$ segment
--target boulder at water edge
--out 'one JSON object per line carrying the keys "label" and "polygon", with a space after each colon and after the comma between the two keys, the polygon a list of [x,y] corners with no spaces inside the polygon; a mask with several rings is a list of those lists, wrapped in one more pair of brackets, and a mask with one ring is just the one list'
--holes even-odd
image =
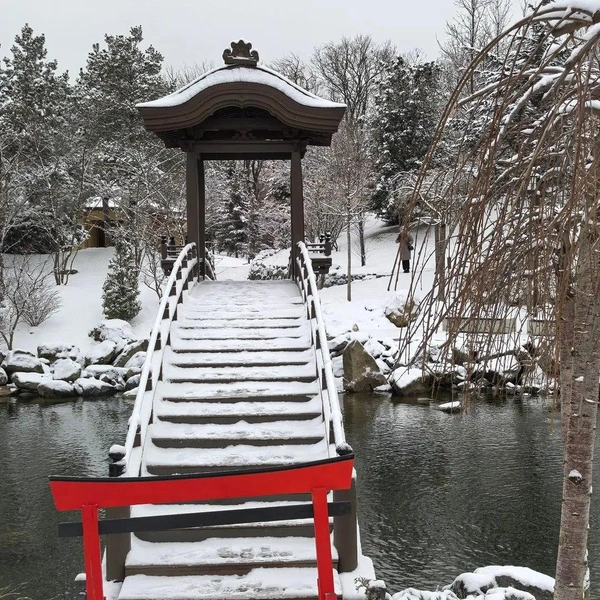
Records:
{"label": "boulder at water edge", "polygon": [[37,388],[38,395],[45,398],[56,398],[71,397],[77,395],[73,385],[67,381],[59,380],[53,380],[40,383]]}
{"label": "boulder at water edge", "polygon": [[5,370],[1,367],[0,368],[0,386],[5,386],[8,382],[8,376]]}
{"label": "boulder at water edge", "polygon": [[113,362],[114,366],[121,367],[125,367],[128,363],[132,357],[141,352],[145,353],[148,347],[149,339],[142,339],[126,344],[121,352]]}
{"label": "boulder at water edge", "polygon": [[115,392],[115,387],[109,383],[92,378],[80,378],[74,382],[73,386],[77,394],[83,397],[87,397],[111,395]]}
{"label": "boulder at water edge", "polygon": [[397,367],[391,374],[389,380],[390,385],[394,394],[400,396],[421,396],[427,393],[427,387],[423,379],[423,372],[421,369],[402,367]]}
{"label": "boulder at water edge", "polygon": [[2,366],[9,375],[17,372],[26,373],[44,373],[44,368],[42,362],[35,356],[32,353],[17,349],[8,352],[2,364]]}
{"label": "boulder at water edge", "polygon": [[116,342],[110,340],[106,340],[92,346],[88,351],[85,357],[85,365],[109,364],[116,354],[117,350]]}
{"label": "boulder at water edge", "polygon": [[18,372],[20,373],[14,373],[12,377],[12,382],[18,389],[22,390],[37,391],[38,386],[42,383],[51,380],[51,376],[47,374]]}
{"label": "boulder at water edge", "polygon": [[380,371],[374,359],[365,350],[360,342],[353,340],[346,348],[343,353],[344,389],[349,392],[370,392],[375,388],[386,383],[386,379]]}
{"label": "boulder at water edge", "polygon": [[64,358],[56,361],[54,365],[54,369],[53,380],[61,380],[67,382],[72,382],[80,377],[82,369],[80,364],[68,358]]}
{"label": "boulder at water edge", "polygon": [[387,305],[384,310],[384,313],[387,319],[397,327],[407,327],[410,321],[414,320],[418,314],[418,306],[413,297],[409,299],[406,292],[397,292],[391,301]]}
{"label": "boulder at water edge", "polygon": [[[525,567],[507,566],[490,566],[478,568],[472,573],[463,573],[456,578],[453,583],[443,589],[450,590],[460,598],[479,595],[489,597],[525,599],[552,600],[554,593],[554,578]],[[494,594],[494,589],[503,590],[512,590],[510,595]]]}

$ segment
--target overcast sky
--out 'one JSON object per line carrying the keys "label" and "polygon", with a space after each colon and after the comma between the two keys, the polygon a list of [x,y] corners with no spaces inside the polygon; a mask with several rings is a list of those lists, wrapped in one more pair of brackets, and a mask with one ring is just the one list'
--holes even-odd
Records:
{"label": "overcast sky", "polygon": [[232,40],[242,38],[251,42],[265,64],[291,51],[307,59],[315,46],[359,33],[369,33],[379,43],[389,38],[401,52],[420,47],[431,60],[438,55],[438,39],[443,39],[445,22],[454,14],[454,0],[219,0],[0,0],[0,56],[8,55],[15,36],[27,21],[36,34],[45,33],[49,58],[57,58],[60,70],[68,70],[74,77],[84,64],[93,43],[103,41],[104,34],[126,34],[131,26],[142,24],[146,43],[151,44],[164,55],[165,63],[177,67],[211,60],[220,66],[222,53]]}

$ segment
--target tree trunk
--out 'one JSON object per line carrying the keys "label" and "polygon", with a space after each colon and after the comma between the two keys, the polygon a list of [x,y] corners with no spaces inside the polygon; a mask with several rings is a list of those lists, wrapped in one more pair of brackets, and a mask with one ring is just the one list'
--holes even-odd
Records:
{"label": "tree trunk", "polygon": [[446,234],[447,228],[445,223],[436,224],[434,228],[435,246],[435,259],[436,275],[435,275],[437,290],[437,300],[442,301],[446,298],[446,266],[445,262],[446,244]]}
{"label": "tree trunk", "polygon": [[[564,475],[562,504],[554,600],[583,600],[585,593],[585,583],[587,568],[587,547],[592,486],[592,471],[597,409],[599,394],[600,356],[600,286],[598,282],[599,267],[591,241],[583,240],[579,255],[575,292],[573,342],[571,354],[571,374],[568,369],[561,370],[561,382],[567,390],[570,383],[570,398],[563,396]],[[570,378],[570,382],[564,380]]]}
{"label": "tree trunk", "polygon": [[366,266],[366,250],[364,230],[364,221],[365,217],[364,212],[361,211],[359,215],[358,222],[358,230],[359,236],[360,252],[361,266]]}
{"label": "tree trunk", "polygon": [[351,301],[351,282],[352,270],[351,266],[352,262],[351,231],[351,214],[348,208],[347,227],[347,301]]}

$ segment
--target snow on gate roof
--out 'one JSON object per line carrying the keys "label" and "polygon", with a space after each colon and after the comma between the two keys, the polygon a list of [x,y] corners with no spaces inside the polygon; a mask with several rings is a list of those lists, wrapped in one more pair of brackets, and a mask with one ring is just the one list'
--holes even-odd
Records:
{"label": "snow on gate roof", "polygon": [[[240,41],[224,52],[225,65],[208,72],[179,90],[162,98],[136,105],[144,120],[146,128],[166,138],[178,132],[178,137],[190,138],[190,129],[200,126],[218,111],[228,108],[259,109],[278,120],[280,125],[302,133],[301,137],[308,139],[313,138],[312,143],[330,143],[331,135],[336,132],[346,108],[344,104],[336,103],[319,97],[298,86],[282,75],[266,67],[258,65],[258,54],[254,51],[250,52],[251,45]],[[311,131],[318,135],[311,136]]]}

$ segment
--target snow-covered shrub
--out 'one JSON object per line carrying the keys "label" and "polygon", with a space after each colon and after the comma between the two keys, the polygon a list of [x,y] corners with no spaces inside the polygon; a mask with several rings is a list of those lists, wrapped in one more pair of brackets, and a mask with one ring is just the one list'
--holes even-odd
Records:
{"label": "snow-covered shrub", "polygon": [[251,264],[248,276],[248,280],[283,280],[288,279],[288,265],[275,260],[271,261],[267,260],[278,254],[281,251],[274,249],[268,249],[260,252],[253,260]]}
{"label": "snow-covered shrub", "polygon": [[109,264],[108,274],[103,286],[103,313],[109,319],[120,319],[128,321],[134,318],[139,312],[141,308],[141,303],[139,299],[138,272],[136,267],[133,248],[126,240],[117,239],[115,247],[115,253]]}

